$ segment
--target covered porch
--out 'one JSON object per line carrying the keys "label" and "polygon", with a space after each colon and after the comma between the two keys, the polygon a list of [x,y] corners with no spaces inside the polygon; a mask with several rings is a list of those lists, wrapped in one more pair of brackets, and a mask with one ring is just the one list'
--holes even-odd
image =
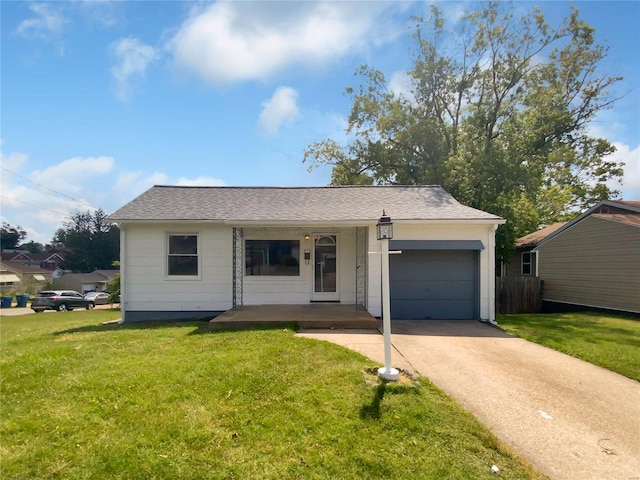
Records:
{"label": "covered porch", "polygon": [[246,328],[260,326],[295,325],[301,328],[343,329],[378,329],[379,321],[367,311],[353,304],[312,303],[301,305],[257,305],[231,309],[216,317],[209,322],[209,327],[214,330],[223,329]]}

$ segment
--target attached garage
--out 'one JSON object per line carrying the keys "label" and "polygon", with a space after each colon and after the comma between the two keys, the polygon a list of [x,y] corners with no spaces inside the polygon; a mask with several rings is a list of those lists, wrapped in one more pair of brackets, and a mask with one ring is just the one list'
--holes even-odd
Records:
{"label": "attached garage", "polygon": [[392,241],[390,246],[392,250],[402,250],[401,254],[390,255],[390,281],[391,315],[392,319],[479,319],[479,253],[484,247],[480,241]]}

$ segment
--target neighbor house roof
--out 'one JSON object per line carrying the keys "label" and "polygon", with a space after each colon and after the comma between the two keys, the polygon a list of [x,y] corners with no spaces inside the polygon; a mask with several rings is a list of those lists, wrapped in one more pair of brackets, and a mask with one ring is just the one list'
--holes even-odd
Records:
{"label": "neighbor house roof", "polygon": [[89,273],[68,273],[60,277],[60,279],[66,278],[67,279],[72,279],[79,282],[84,283],[93,283],[106,282],[112,280],[119,271],[120,270],[96,270]]}
{"label": "neighbor house roof", "polygon": [[553,224],[526,235],[517,239],[515,244],[516,248],[523,248],[536,246],[539,242],[557,230],[561,227],[567,223],[565,222],[558,222]]}
{"label": "neighbor house roof", "polygon": [[51,273],[49,270],[43,269],[38,266],[32,266],[18,262],[12,261],[2,261],[1,264],[3,266],[8,270],[9,270],[23,274],[41,274],[50,275]]}
{"label": "neighbor house roof", "polygon": [[109,216],[108,220],[117,222],[138,221],[213,221],[234,223],[253,222],[330,222],[352,221],[371,222],[379,219],[383,211],[394,220],[480,220],[504,223],[503,219],[495,215],[462,205],[440,186],[351,186],[315,187],[200,187],[154,186]]}
{"label": "neighbor house roof", "polygon": [[640,227],[640,202],[636,201],[622,201],[604,200],[584,212],[575,218],[548,235],[537,244],[536,248],[559,235],[581,221],[590,216],[627,224]]}

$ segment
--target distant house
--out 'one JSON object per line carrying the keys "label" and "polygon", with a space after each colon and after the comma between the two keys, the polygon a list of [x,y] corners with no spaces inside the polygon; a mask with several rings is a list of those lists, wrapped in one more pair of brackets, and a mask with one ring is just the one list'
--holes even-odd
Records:
{"label": "distant house", "polygon": [[189,318],[210,318],[227,310],[245,305],[296,304],[327,302],[350,304],[365,309],[375,316],[381,316],[381,241],[377,239],[376,225],[384,210],[393,220],[394,235],[389,248],[403,252],[390,257],[391,315],[393,319],[495,319],[495,230],[504,220],[498,216],[462,205],[439,186],[358,186],[291,188],[263,187],[189,187],[155,186],[109,216],[107,220],[119,223],[121,241],[121,269],[122,317],[124,322],[158,319]]}
{"label": "distant house", "polygon": [[40,268],[52,271],[57,269],[64,260],[64,253],[61,249],[53,248],[48,251],[41,253],[32,253],[26,250],[12,249],[4,249],[1,254],[2,261],[8,261],[32,267],[40,267]]}
{"label": "distant house", "polygon": [[0,262],[0,288],[5,292],[11,292],[24,291],[33,285],[36,289],[39,286],[43,286],[52,279],[52,272],[41,268],[37,266],[30,266],[22,263],[11,261],[3,261]]}
{"label": "distant house", "polygon": [[56,287],[77,291],[81,293],[84,293],[92,291],[105,291],[108,282],[112,281],[119,272],[119,270],[96,270],[90,273],[67,273],[58,277],[55,281]]}
{"label": "distant house", "polygon": [[547,308],[588,307],[640,313],[640,202],[630,201],[603,201],[554,231],[538,242],[532,252],[536,256],[537,264],[533,271],[544,281],[543,302]]}
{"label": "distant house", "polygon": [[558,222],[540,229],[517,239],[515,246],[515,251],[509,262],[503,263],[502,268],[501,276],[507,277],[528,276],[536,276],[536,259],[535,252],[531,252],[541,241],[566,224],[566,222]]}

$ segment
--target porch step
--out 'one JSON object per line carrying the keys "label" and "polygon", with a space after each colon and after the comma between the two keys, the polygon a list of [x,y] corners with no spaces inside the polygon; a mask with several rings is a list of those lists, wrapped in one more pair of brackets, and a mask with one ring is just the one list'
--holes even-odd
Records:
{"label": "porch step", "polygon": [[293,325],[299,328],[309,329],[313,328],[324,329],[378,329],[379,321],[365,310],[357,310],[355,305],[335,304],[309,304],[307,305],[277,305],[247,306],[227,311],[213,319],[209,323],[209,328],[216,330],[279,326],[288,326]]}
{"label": "porch step", "polygon": [[324,320],[316,320],[266,321],[248,320],[244,321],[240,320],[230,321],[218,320],[214,319],[209,322],[209,330],[226,330],[256,328],[285,327],[292,326],[299,329],[329,329],[333,330],[348,329],[355,329],[374,330],[378,329],[378,320],[374,318],[370,320],[342,320],[338,321]]}

